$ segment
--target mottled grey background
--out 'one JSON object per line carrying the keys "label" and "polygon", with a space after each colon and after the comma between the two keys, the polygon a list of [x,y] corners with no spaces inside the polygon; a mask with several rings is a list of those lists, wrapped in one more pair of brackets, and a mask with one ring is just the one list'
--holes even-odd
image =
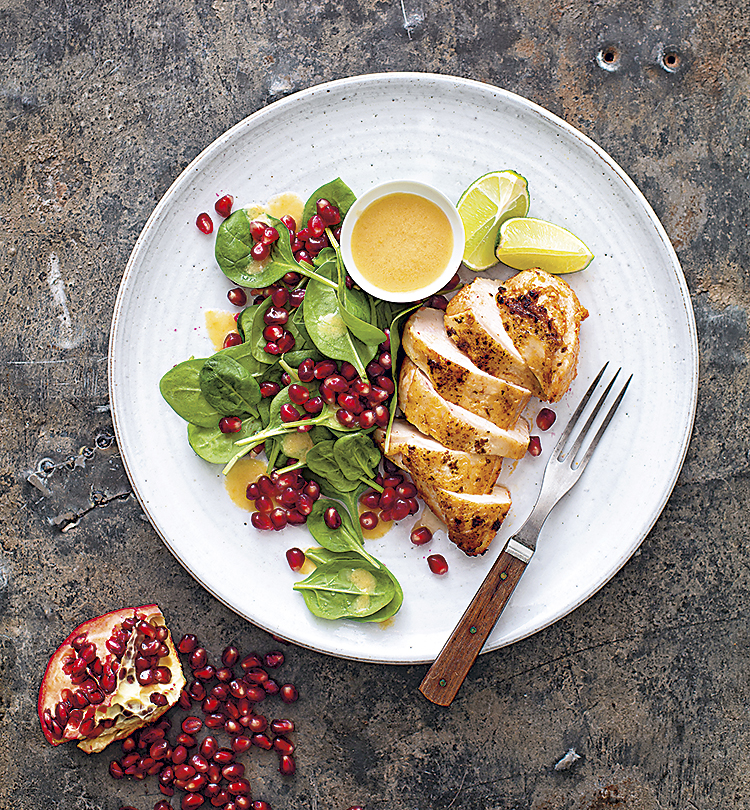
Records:
{"label": "mottled grey background", "polygon": [[[573,614],[533,637],[480,659],[451,710],[434,708],[415,691],[426,668],[361,665],[290,647],[285,672],[304,694],[291,713],[298,720],[298,775],[285,781],[269,758],[251,757],[254,790],[277,810],[364,807],[368,810],[593,810],[603,808],[706,810],[746,807],[750,748],[748,697],[748,403],[747,335],[750,106],[748,0],[442,2],[429,0],[312,2],[218,0],[37,2],[0,0],[0,297],[3,315],[0,327],[0,807],[17,810],[150,808],[159,797],[154,783],[114,782],[107,776],[108,755],[88,757],[72,746],[49,747],[34,716],[37,690],[47,657],[75,623],[120,605],[159,602],[177,634],[196,627],[214,654],[233,638],[245,648],[269,649],[276,644],[209,597],[171,557],[133,500],[112,440],[105,371],[109,324],[119,280],[137,235],[156,203],[187,163],[225,129],[269,102],[322,81],[369,72],[407,70],[449,73],[497,84],[543,105],[600,143],[635,180],[661,218],[679,255],[694,302],[701,350],[701,382],[695,434],[674,494],[642,549],[606,587]],[[553,765],[573,746],[581,757],[570,770],[557,772]]]}

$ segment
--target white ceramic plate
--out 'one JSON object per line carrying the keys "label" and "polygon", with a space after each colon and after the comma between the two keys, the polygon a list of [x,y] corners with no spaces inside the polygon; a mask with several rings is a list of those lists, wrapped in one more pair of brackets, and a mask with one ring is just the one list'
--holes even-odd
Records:
{"label": "white ceramic plate", "polygon": [[[109,382],[117,439],[132,485],[149,519],[177,559],[217,598],[260,627],[302,645],[337,656],[374,662],[415,663],[434,659],[508,536],[518,528],[533,504],[546,456],[524,459],[507,479],[515,505],[489,552],[481,559],[466,558],[439,532],[429,546],[412,546],[407,521],[367,548],[398,576],[406,593],[403,608],[389,626],[316,620],[291,588],[297,577],[286,565],[285,549],[312,545],[304,528],[261,534],[250,527],[248,514],[228,500],[219,469],[197,458],[187,444],[185,425],[161,399],[158,384],[163,373],[182,359],[213,353],[203,321],[206,309],[229,309],[225,294],[232,286],[214,263],[213,242],[194,227],[197,213],[212,209],[218,194],[231,193],[239,203],[264,202],[280,192],[293,191],[304,198],[322,183],[340,175],[358,195],[389,178],[407,178],[434,184],[455,201],[474,178],[490,170],[513,168],[529,179],[532,216],[556,222],[578,234],[597,256],[588,269],[567,278],[591,314],[583,326],[578,380],[556,409],[560,425],[605,359],[635,375],[627,397],[579,484],[557,507],[543,529],[538,550],[485,648],[492,650],[534,633],[573,610],[607,582],[637,549],[664,507],[682,465],[691,432],[697,394],[697,341],[689,294],[675,254],[660,223],[638,189],[609,156],[586,137],[540,107],[501,89],[455,77],[396,73],[357,77],[318,86],[277,102],[245,119],[216,140],[186,168],[150,216],[128,263],[116,303],[111,332]],[[445,555],[451,570],[442,578],[429,573],[426,556],[436,552]],[[541,438],[546,451],[553,445],[555,427]]]}

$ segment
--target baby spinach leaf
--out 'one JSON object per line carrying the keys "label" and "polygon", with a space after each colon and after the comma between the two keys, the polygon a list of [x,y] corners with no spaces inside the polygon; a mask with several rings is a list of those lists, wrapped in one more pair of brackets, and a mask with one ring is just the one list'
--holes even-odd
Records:
{"label": "baby spinach leaf", "polygon": [[308,284],[303,307],[304,311],[304,323],[313,342],[323,354],[334,359],[347,361],[354,365],[363,380],[367,377],[365,367],[374,357],[377,349],[376,345],[368,346],[353,336],[342,316],[342,310],[336,291],[312,278]]}
{"label": "baby spinach leaf", "polygon": [[245,438],[254,434],[261,426],[259,421],[252,418],[244,418],[242,422],[241,430],[235,433],[225,434],[217,427],[204,427],[188,424],[188,442],[198,456],[211,463],[224,464],[232,458],[236,451],[234,443],[238,438]]}
{"label": "baby spinach leaf", "polygon": [[[356,531],[349,513],[339,502],[320,497],[314,504],[306,524],[312,536],[322,546],[332,552],[353,551],[367,559],[377,570],[381,564],[366,552]],[[335,529],[330,528],[325,521],[325,512],[330,508],[335,508],[341,519],[341,525]]]}
{"label": "baby spinach leaf", "polygon": [[317,213],[316,201],[322,198],[327,200],[336,206],[339,210],[342,220],[350,208],[356,200],[355,194],[339,177],[321,186],[312,193],[305,204],[302,217],[302,223],[307,223],[310,217]]}
{"label": "baby spinach leaf", "polygon": [[216,354],[206,360],[199,373],[200,388],[209,404],[223,415],[237,415],[252,414],[257,416],[257,404],[261,398],[260,389],[257,381],[240,363],[230,357]]}
{"label": "baby spinach leaf", "polygon": [[260,363],[254,356],[250,342],[243,342],[243,343],[223,349],[218,352],[218,356],[223,356],[228,357],[238,362],[251,375],[258,377],[266,370],[267,366],[265,363]]}
{"label": "baby spinach leaf", "polygon": [[333,457],[340,470],[347,479],[372,484],[375,473],[381,459],[381,454],[369,435],[359,432],[343,436],[334,443],[333,450]]}
{"label": "baby spinach leaf", "polygon": [[177,365],[164,374],[160,381],[160,392],[166,401],[178,415],[190,423],[204,427],[216,427],[221,417],[220,413],[209,403],[202,391],[199,377],[206,359],[196,359],[192,358]]}
{"label": "baby spinach leaf", "polygon": [[305,462],[308,469],[315,474],[323,477],[334,486],[340,492],[351,492],[359,487],[359,480],[355,478],[350,480],[344,474],[337,460],[334,449],[335,442],[330,440],[317,442],[307,454]]}
{"label": "baby spinach leaf", "polygon": [[243,342],[249,340],[253,319],[256,310],[259,305],[254,303],[253,305],[245,307],[241,312],[236,322],[238,332],[242,338]]}
{"label": "baby spinach leaf", "polygon": [[[388,572],[394,586],[394,598],[385,606],[367,617],[349,617],[356,621],[381,622],[393,617],[399,610],[403,602],[403,591],[397,579],[381,562],[381,570]],[[358,563],[358,555],[351,552],[335,553],[321,547],[306,549],[305,557],[318,566],[336,561]]]}
{"label": "baby spinach leaf", "polygon": [[390,603],[394,597],[394,588],[393,581],[387,572],[367,564],[365,560],[358,562],[337,559],[316,568],[305,580],[295,583],[294,589],[301,592],[309,610],[318,617],[328,619],[365,617],[373,614]]}
{"label": "baby spinach leaf", "polygon": [[254,286],[244,283],[250,279],[250,275],[244,271],[252,261],[251,251],[254,243],[250,228],[250,221],[244,209],[238,209],[222,222],[218,229],[215,245],[215,258],[221,269],[230,279],[244,286]]}

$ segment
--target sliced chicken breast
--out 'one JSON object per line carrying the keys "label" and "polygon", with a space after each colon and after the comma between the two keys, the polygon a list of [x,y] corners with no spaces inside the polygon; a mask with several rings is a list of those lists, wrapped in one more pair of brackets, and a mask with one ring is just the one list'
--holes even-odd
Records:
{"label": "sliced chicken breast", "polygon": [[464,452],[493,455],[512,458],[522,458],[526,452],[529,441],[529,425],[522,417],[511,429],[503,429],[483,418],[459,406],[449,402],[439,395],[430,381],[407,357],[402,362],[399,381],[398,403],[407,420],[416,426],[418,430],[431,436],[447,447]]}
{"label": "sliced chicken breast", "polygon": [[387,448],[384,447],[385,432],[381,430],[375,432],[375,439],[387,457],[409,473],[414,480],[418,480],[428,487],[469,494],[485,494],[491,491],[501,470],[502,458],[497,456],[462,452],[445,447],[434,439],[419,432],[413,425],[402,419],[396,419],[393,423]]}
{"label": "sliced chicken breast", "polygon": [[539,269],[530,269],[517,274],[498,288],[496,303],[507,333],[537,380],[541,390],[540,399],[551,402],[558,401],[565,394],[576,375],[579,350],[579,335],[581,322],[588,316],[588,312],[580,303],[575,293],[565,280]]}
{"label": "sliced chicken breast", "polygon": [[444,321],[447,333],[461,351],[465,352],[479,368],[490,374],[526,388],[536,397],[542,393],[537,379],[512,341],[499,314],[496,298],[501,282],[493,279],[477,278],[470,284],[465,286],[451,299],[445,312]]}
{"label": "sliced chicken breast", "polygon": [[449,337],[445,329],[443,311],[422,307],[412,315],[405,325],[402,336],[402,344],[406,354],[422,372],[429,377],[437,392],[445,399],[487,419],[502,428],[509,428],[516,424],[532,393],[527,389],[488,374],[474,364]]}
{"label": "sliced chicken breast", "polygon": [[415,484],[427,506],[446,524],[449,539],[468,555],[473,556],[484,554],[500,528],[511,506],[510,494],[505,487],[495,487],[490,493],[476,495],[452,492],[439,488],[431,487],[418,479],[414,479]]}

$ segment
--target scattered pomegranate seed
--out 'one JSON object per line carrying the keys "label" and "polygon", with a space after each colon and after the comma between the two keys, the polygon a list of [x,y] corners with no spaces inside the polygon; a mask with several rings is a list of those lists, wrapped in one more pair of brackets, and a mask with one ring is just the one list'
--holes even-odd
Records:
{"label": "scattered pomegranate seed", "polygon": [[228,348],[232,346],[238,345],[242,343],[242,339],[238,332],[229,332],[225,338],[223,344],[223,348]]}
{"label": "scattered pomegranate seed", "polygon": [[422,526],[420,527],[416,527],[411,531],[410,538],[411,542],[416,545],[423,545],[429,543],[432,539],[432,532],[427,526]]}
{"label": "scattered pomegranate seed", "polygon": [[231,213],[234,200],[233,196],[227,194],[218,199],[215,205],[216,212],[223,218],[229,217]]}
{"label": "scattered pomegranate seed", "polygon": [[339,511],[334,507],[328,507],[324,513],[324,520],[329,529],[336,530],[342,525],[342,520]]}
{"label": "scattered pomegranate seed", "polygon": [[427,559],[428,565],[433,574],[440,575],[444,575],[448,570],[448,566],[447,562],[443,556],[439,554],[429,555]]}
{"label": "scattered pomegranate seed", "polygon": [[211,234],[213,231],[213,223],[210,216],[206,212],[199,214],[196,220],[196,225],[201,232],[207,235]]}
{"label": "scattered pomegranate seed", "polygon": [[540,410],[536,418],[536,424],[541,430],[545,431],[551,428],[556,419],[556,413],[552,410],[545,407]]}
{"label": "scattered pomegranate seed", "polygon": [[528,453],[533,456],[538,456],[542,453],[542,448],[540,438],[537,436],[531,436],[530,439],[528,449]]}
{"label": "scattered pomegranate seed", "polygon": [[242,427],[242,420],[238,417],[223,417],[219,422],[219,428],[222,433],[226,434],[239,432]]}
{"label": "scattered pomegranate seed", "polygon": [[247,296],[245,292],[242,288],[238,287],[228,290],[227,297],[231,304],[238,307],[244,307],[247,302]]}

